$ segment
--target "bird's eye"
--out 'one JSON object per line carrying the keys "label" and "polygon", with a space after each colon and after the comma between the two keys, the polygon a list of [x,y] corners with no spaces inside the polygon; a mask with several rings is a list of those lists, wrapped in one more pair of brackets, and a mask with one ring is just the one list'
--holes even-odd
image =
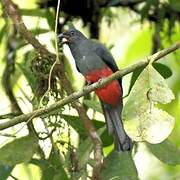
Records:
{"label": "bird's eye", "polygon": [[74,35],[76,33],[73,31],[71,31],[71,35]]}

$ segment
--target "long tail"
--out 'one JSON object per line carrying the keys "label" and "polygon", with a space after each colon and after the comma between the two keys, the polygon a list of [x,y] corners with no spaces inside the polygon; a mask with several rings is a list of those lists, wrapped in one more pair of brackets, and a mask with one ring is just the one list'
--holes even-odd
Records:
{"label": "long tail", "polygon": [[122,107],[122,103],[119,103],[119,105],[115,107],[113,107],[104,103],[101,100],[101,102],[105,117],[108,130],[109,134],[113,135],[114,141],[115,150],[120,151],[130,151],[132,148],[132,142],[131,140],[126,133],[124,129],[123,124],[121,118]]}

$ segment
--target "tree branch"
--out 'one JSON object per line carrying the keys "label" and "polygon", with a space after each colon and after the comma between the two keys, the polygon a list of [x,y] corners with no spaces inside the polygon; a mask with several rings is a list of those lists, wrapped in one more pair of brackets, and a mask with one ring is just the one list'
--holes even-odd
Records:
{"label": "tree branch", "polygon": [[6,129],[19,123],[27,121],[29,118],[33,117],[33,118],[47,114],[81,97],[88,93],[89,93],[95,90],[96,89],[101,87],[109,83],[115,79],[117,79],[123,76],[132,72],[138,68],[148,64],[151,60],[151,62],[156,61],[160,59],[170,53],[171,53],[180,48],[180,42],[177,42],[177,43],[166,49],[160,51],[152,55],[141,61],[121,70],[116,72],[110,76],[97,82],[92,84],[93,85],[85,86],[83,89],[83,90],[75,92],[66,97],[58,102],[51,105],[47,107],[44,107],[34,111],[31,113],[21,115],[14,118],[9,121],[5,122],[0,124],[0,130]]}

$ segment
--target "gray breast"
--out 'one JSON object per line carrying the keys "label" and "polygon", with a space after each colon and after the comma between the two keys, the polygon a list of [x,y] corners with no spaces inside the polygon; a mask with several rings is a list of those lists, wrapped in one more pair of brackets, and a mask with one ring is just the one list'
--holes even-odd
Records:
{"label": "gray breast", "polygon": [[80,60],[77,64],[78,67],[82,73],[82,74],[86,74],[86,73],[91,71],[94,70],[103,68],[105,65],[105,64],[99,56],[98,56],[93,52],[89,52],[88,54],[84,54]]}
{"label": "gray breast", "polygon": [[76,48],[72,50],[71,51],[76,63],[76,65],[82,74],[86,74],[88,72],[96,69],[100,69],[104,67],[105,65],[105,64],[101,58],[92,50],[92,44],[88,42],[82,42],[80,45],[76,46]]}

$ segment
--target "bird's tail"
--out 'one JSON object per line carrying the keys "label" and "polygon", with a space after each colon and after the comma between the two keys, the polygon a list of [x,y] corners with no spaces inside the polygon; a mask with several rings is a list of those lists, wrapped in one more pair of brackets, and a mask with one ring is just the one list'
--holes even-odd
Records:
{"label": "bird's tail", "polygon": [[113,107],[102,102],[101,102],[105,117],[108,130],[109,134],[113,135],[114,141],[115,150],[120,151],[130,151],[132,148],[132,141],[128,136],[125,131],[123,125],[121,118],[122,107],[122,103],[115,107]]}

